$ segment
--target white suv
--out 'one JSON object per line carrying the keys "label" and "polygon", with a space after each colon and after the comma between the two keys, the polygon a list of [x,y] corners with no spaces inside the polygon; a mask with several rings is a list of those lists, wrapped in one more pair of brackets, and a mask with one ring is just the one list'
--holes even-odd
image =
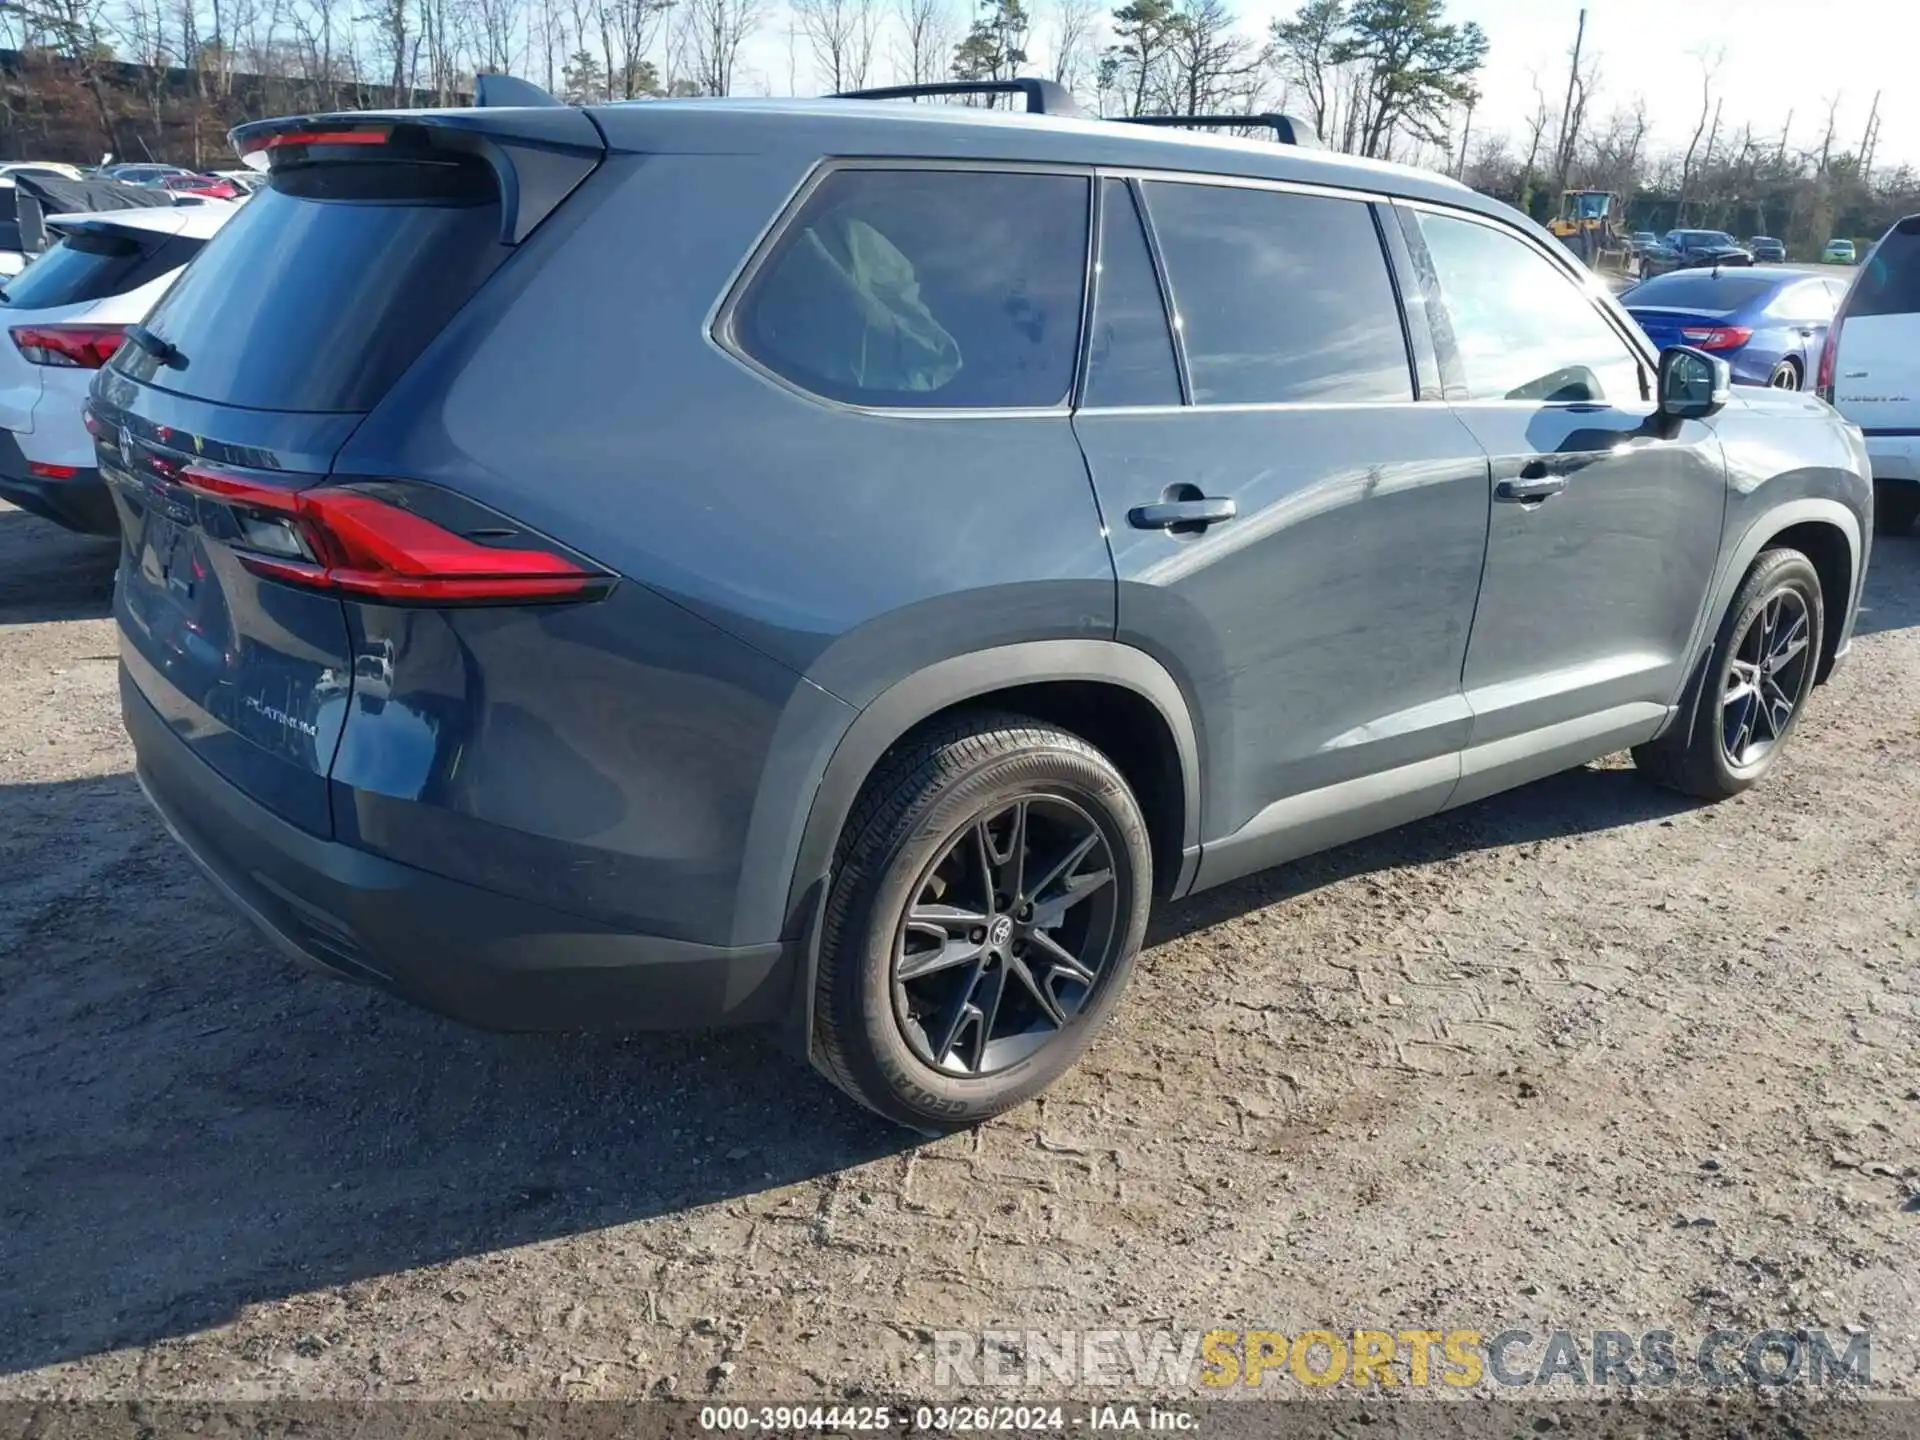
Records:
{"label": "white suv", "polygon": [[0,497],[71,529],[110,535],[118,530],[113,506],[97,469],[92,439],[83,423],[83,409],[94,374],[124,341],[128,327],[141,322],[186,264],[238,208],[224,201],[192,205],[51,217],[45,224],[61,238],[0,288],[0,323],[8,331],[0,341]]}
{"label": "white suv", "polygon": [[1920,515],[1920,214],[1896,223],[1869,253],[1829,330],[1819,369],[1819,392],[1864,433],[1875,482],[1876,529],[1885,534],[1905,534]]}

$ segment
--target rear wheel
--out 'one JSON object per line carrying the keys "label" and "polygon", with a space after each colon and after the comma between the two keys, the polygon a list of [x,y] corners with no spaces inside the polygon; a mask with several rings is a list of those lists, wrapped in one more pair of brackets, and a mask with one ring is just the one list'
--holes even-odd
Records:
{"label": "rear wheel", "polygon": [[1768,387],[1798,392],[1802,387],[1802,372],[1798,361],[1789,357],[1780,361],[1773,367],[1768,380]]}
{"label": "rear wheel", "polygon": [[1902,536],[1909,532],[1920,517],[1920,482],[1883,482],[1875,486],[1875,528],[1877,533],[1889,536]]}
{"label": "rear wheel", "polygon": [[1106,757],[1075,735],[1021,716],[969,715],[902,744],[871,778],[844,836],[824,924],[815,1003],[815,1049],[828,1077],[854,1098],[890,1119],[920,1130],[947,1131],[981,1121],[1035,1096],[1078,1059],[1120,998],[1145,931],[1152,865],[1144,821],[1125,781]]}
{"label": "rear wheel", "polygon": [[1784,547],[1762,552],[1728,609],[1694,688],[1699,697],[1690,727],[1678,720],[1663,737],[1632,750],[1636,766],[1656,781],[1704,799],[1723,799],[1746,790],[1776,763],[1812,689],[1824,633],[1823,599],[1817,572],[1803,553]]}

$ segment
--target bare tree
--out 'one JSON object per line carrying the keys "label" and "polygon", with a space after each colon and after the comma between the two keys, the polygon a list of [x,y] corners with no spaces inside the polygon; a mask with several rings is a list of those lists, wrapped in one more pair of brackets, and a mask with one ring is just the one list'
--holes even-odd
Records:
{"label": "bare tree", "polygon": [[864,87],[870,69],[877,28],[874,0],[792,0],[793,17],[813,56],[817,77],[831,93]]}
{"label": "bare tree", "polygon": [[1724,52],[1716,51],[1700,55],[1702,75],[1702,103],[1700,115],[1682,161],[1676,217],[1676,224],[1684,226],[1688,192],[1694,173],[1695,156],[1712,114],[1717,126],[1717,113],[1713,97],[1713,84]]}
{"label": "bare tree", "polygon": [[958,28],[948,0],[896,0],[896,15],[900,37],[900,52],[895,65],[911,84],[927,84],[944,78]]}
{"label": "bare tree", "polygon": [[622,98],[631,99],[652,93],[658,86],[657,72],[649,58],[668,16],[673,0],[603,0],[601,12],[604,26],[610,31],[619,51],[617,68],[610,64],[608,71],[609,90],[616,90]]}
{"label": "bare tree", "polygon": [[1070,90],[1077,90],[1089,79],[1092,66],[1091,45],[1100,11],[1097,0],[1054,0],[1047,32],[1047,45],[1052,63],[1052,79]]}
{"label": "bare tree", "polygon": [[1842,96],[1837,93],[1828,103],[1827,120],[1820,147],[1818,164],[1816,174],[1825,175],[1829,169],[1836,130],[1838,110]]}
{"label": "bare tree", "polygon": [[1239,114],[1247,108],[1258,83],[1253,78],[1256,67],[1249,40],[1239,32],[1233,16],[1221,0],[1183,0],[1174,18],[1168,55],[1167,82],[1172,113],[1199,114],[1223,111]]}
{"label": "bare tree", "polygon": [[740,51],[765,18],[759,0],[687,0],[682,13],[681,36],[689,79],[697,93],[716,96],[732,94],[735,85]]}

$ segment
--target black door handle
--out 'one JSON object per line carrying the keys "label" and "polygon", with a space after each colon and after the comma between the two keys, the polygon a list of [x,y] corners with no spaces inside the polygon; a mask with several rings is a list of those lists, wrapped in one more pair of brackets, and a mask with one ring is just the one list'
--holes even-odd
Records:
{"label": "black door handle", "polygon": [[1544,469],[1536,471],[1533,465],[1522,470],[1522,479],[1501,481],[1495,488],[1495,500],[1509,503],[1539,503],[1565,490],[1569,481],[1564,476],[1545,473]]}
{"label": "black door handle", "polygon": [[1233,519],[1237,513],[1236,501],[1230,497],[1199,497],[1167,500],[1134,507],[1128,513],[1129,524],[1136,528],[1170,530],[1191,528],[1197,530],[1211,524]]}

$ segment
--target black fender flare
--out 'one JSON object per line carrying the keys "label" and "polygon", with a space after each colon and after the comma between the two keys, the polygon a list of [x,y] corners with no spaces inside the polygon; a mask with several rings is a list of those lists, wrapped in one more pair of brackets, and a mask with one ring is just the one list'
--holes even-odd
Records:
{"label": "black fender flare", "polygon": [[1698,621],[1683,689],[1671,724],[1683,726],[1690,741],[1702,695],[1701,681],[1724,614],[1759,554],[1779,535],[1800,524],[1825,523],[1839,530],[1848,541],[1852,593],[1839,599],[1837,613],[1844,617],[1852,607],[1864,581],[1863,551],[1865,542],[1858,516],[1840,500],[1815,495],[1787,502],[1758,516],[1728,551],[1727,563],[1721,568]]}
{"label": "black fender flare", "polygon": [[1010,644],[956,656],[925,667],[881,692],[854,719],[833,751],[816,790],[794,864],[787,911],[797,961],[791,1012],[794,1038],[811,1052],[812,1012],[821,918],[825,909],[834,851],[863,783],[886,751],[917,725],[946,709],[1011,687],[1055,681],[1087,681],[1121,686],[1149,701],[1165,721],[1177,749],[1183,789],[1182,850],[1186,858],[1175,894],[1189,881],[1200,843],[1202,753],[1189,702],[1169,671],[1146,651],[1107,639],[1055,639]]}

